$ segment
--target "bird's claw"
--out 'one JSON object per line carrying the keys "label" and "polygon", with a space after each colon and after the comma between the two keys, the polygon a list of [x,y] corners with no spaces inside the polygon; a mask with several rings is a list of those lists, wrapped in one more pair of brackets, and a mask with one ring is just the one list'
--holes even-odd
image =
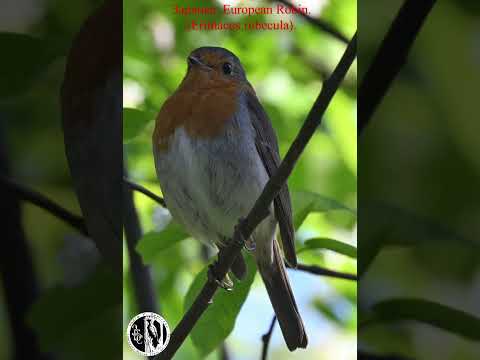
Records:
{"label": "bird's claw", "polygon": [[215,270],[215,266],[216,265],[212,264],[208,266],[207,276],[210,281],[214,281],[218,286],[227,291],[232,291],[233,289],[233,282],[229,279],[228,274],[227,274],[223,280],[219,280]]}
{"label": "bird's claw", "polygon": [[248,251],[254,251],[256,248],[256,244],[254,240],[255,239],[250,238],[249,239],[245,241],[244,248]]}

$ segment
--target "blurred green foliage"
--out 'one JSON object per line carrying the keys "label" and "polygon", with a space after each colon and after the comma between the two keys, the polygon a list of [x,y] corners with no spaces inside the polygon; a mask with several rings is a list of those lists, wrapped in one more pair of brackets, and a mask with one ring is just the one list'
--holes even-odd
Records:
{"label": "blurred green foliage", "polygon": [[[98,6],[102,1],[96,0],[61,2],[48,0],[39,2],[29,1],[3,6],[0,39],[2,54],[0,61],[0,140],[6,149],[11,170],[9,176],[14,180],[42,194],[75,214],[81,214],[73,189],[64,151],[59,95],[64,72],[65,58],[73,38],[85,20]],[[122,303],[119,276],[102,267],[84,266],[91,260],[95,263],[95,257],[80,251],[87,240],[66,224],[45,211],[26,202],[21,202],[22,222],[34,266],[34,274],[39,290],[39,296],[25,321],[36,331],[42,350],[51,351],[59,359],[93,359],[119,357],[122,337],[120,320]],[[1,285],[0,298],[0,359],[11,359],[13,354],[9,314],[5,305],[4,291]],[[74,255],[66,261],[62,261],[67,252]],[[9,244],[5,244],[3,251],[9,251]],[[69,247],[73,242],[79,246]],[[23,339],[29,343],[32,339]],[[12,319],[19,322],[23,319]]]}
{"label": "blurred green foliage", "polygon": [[[359,347],[376,353],[397,354],[416,359],[465,360],[480,358],[480,345],[475,333],[480,324],[479,302],[479,215],[480,194],[478,185],[480,178],[478,135],[480,130],[478,118],[479,46],[478,38],[479,2],[467,0],[437,1],[416,39],[406,64],[395,80],[360,139],[359,156],[360,169],[359,194],[360,281],[359,286],[360,332]],[[404,0],[384,2],[364,0],[359,7],[360,57],[359,77],[360,81]],[[383,321],[369,322],[370,315]]]}
{"label": "blurred green foliage", "polygon": [[[156,177],[151,148],[151,137],[155,115],[165,100],[178,86],[186,70],[186,56],[198,46],[222,46],[234,52],[241,60],[248,77],[270,117],[277,134],[282,155],[287,151],[319,92],[325,75],[331,72],[343,53],[345,46],[295,15],[296,32],[216,32],[184,31],[189,19],[174,15],[173,8],[177,1],[125,0],[124,5],[124,105],[125,153],[131,178],[156,193],[161,193]],[[355,246],[357,165],[356,158],[356,68],[353,68],[329,108],[321,126],[308,146],[289,180],[293,200],[298,247],[307,239],[322,236]],[[205,265],[200,244],[172,225],[163,228],[170,218],[155,204],[140,193],[135,198],[145,234],[137,249],[152,267],[162,314],[173,328],[178,323],[193,293],[205,280]],[[271,352],[278,358],[337,358],[334,351],[325,351],[325,345],[340,346],[351,343],[344,339],[355,339],[356,309],[356,283],[316,277],[310,280],[325,287],[332,300],[331,305],[343,304],[351,309],[341,312],[342,322],[328,316],[316,303],[323,295],[306,280],[298,284],[300,303],[308,305],[300,309],[309,332],[310,345],[306,352],[289,353],[282,339],[273,342]],[[233,359],[248,359],[259,356],[261,349],[261,334],[267,329],[269,321],[252,329],[234,326],[240,322],[236,317],[248,293],[252,279],[236,285],[232,294],[218,293],[213,303],[194,330],[191,341],[187,339],[175,359],[192,359],[201,358],[218,347],[227,336],[226,344],[233,346],[230,355]],[[356,0],[330,0],[318,5],[316,1],[308,2],[318,11],[312,14],[329,22],[348,36],[352,36],[356,28]],[[300,261],[352,273],[356,272],[356,260],[335,253],[336,247],[330,245],[330,252],[319,246],[299,254]],[[126,259],[124,295],[124,322],[136,313]],[[264,16],[226,18],[220,11],[209,20],[245,22],[273,20]],[[221,10],[220,2],[209,0],[181,2],[183,6],[215,6]],[[259,311],[247,304],[239,315],[247,317]],[[264,290],[257,276],[250,292],[256,294]],[[128,359],[136,357],[124,343],[124,356]],[[356,359],[356,348],[352,345],[348,358]],[[253,333],[257,334],[253,343],[244,339]],[[330,329],[327,335],[317,336],[326,327]],[[262,292],[262,301],[268,302],[266,294]],[[256,5],[269,3],[256,0]],[[274,312],[268,303],[268,312]],[[209,359],[218,357],[214,352]]]}

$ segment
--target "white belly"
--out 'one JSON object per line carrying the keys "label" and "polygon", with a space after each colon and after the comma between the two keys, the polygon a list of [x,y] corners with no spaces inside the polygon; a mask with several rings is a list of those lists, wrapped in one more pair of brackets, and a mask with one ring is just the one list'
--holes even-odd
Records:
{"label": "white belly", "polygon": [[[181,127],[172,136],[168,151],[161,153],[154,153],[158,178],[168,207],[174,218],[184,226],[196,238],[206,243],[218,243],[230,237],[239,218],[247,216],[269,178],[255,147],[254,130],[246,117],[242,117],[249,123],[240,124],[238,119],[231,120],[226,127],[224,134],[214,139],[191,139]],[[269,236],[273,236],[274,226],[269,226]]]}

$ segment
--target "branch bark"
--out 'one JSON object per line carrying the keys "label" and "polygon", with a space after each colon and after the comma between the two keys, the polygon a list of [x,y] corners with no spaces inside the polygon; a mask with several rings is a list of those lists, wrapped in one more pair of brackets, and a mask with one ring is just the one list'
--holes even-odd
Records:
{"label": "branch bark", "polygon": [[[236,257],[244,245],[245,239],[249,238],[255,228],[268,214],[268,208],[293,170],[294,166],[321,122],[325,111],[356,56],[356,33],[348,46],[339,63],[328,80],[324,82],[322,89],[307,117],[303,126],[276,172],[270,179],[246,219],[241,219],[235,229],[234,234],[223,256],[212,266],[212,271],[218,279],[222,279],[228,271]],[[217,281],[209,278],[197,297],[171,335],[170,342],[164,351],[158,355],[156,359],[171,359],[182,344],[211,301],[218,287]]]}
{"label": "branch bark", "polygon": [[410,49],[420,30],[423,23],[436,2],[435,0],[407,0],[400,9],[387,34],[383,40],[377,53],[365,75],[359,89],[358,126],[358,133],[362,133],[370,120],[377,107],[387,92],[392,82],[406,61]]}

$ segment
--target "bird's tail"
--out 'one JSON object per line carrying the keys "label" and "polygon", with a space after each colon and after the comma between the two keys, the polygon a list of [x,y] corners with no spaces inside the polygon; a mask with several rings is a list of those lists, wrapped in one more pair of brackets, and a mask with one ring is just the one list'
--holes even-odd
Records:
{"label": "bird's tail", "polygon": [[264,282],[271,302],[273,307],[286,343],[290,351],[292,351],[299,347],[306,348],[308,341],[303,322],[298,310],[293,293],[291,289],[277,241],[273,240],[273,264],[266,264],[261,261],[257,261],[260,274]]}

